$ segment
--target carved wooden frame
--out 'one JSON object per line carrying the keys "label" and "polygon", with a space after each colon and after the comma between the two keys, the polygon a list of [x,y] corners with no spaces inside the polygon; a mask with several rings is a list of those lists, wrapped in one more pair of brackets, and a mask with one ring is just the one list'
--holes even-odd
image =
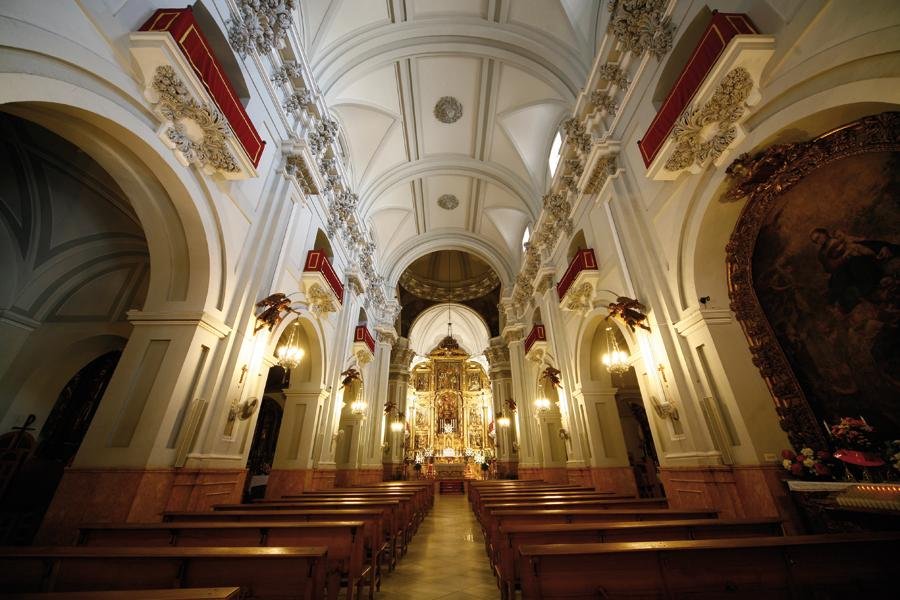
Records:
{"label": "carved wooden frame", "polygon": [[885,112],[855,121],[807,142],[772,146],[752,157],[745,154],[733,162],[727,171],[732,180],[732,187],[726,192],[725,201],[732,201],[747,198],[726,248],[726,266],[730,304],[747,337],[753,360],[773,396],[782,429],[786,431],[794,448],[827,449],[825,433],[813,412],[759,301],[753,286],[752,258],[758,235],[766,217],[780,195],[786,192],[812,172],[839,159],[864,153],[900,150],[900,112]]}

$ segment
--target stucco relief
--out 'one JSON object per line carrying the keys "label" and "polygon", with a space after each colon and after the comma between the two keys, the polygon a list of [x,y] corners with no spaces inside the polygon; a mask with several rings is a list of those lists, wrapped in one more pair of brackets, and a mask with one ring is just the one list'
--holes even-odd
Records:
{"label": "stucco relief", "polygon": [[193,164],[208,172],[217,170],[232,173],[240,171],[236,160],[227,146],[226,138],[234,135],[227,120],[216,107],[206,103],[201,103],[191,97],[186,85],[169,65],[158,66],[151,86],[157,97],[156,101],[159,114],[170,123],[164,133],[168,142],[181,156],[186,163]]}
{"label": "stucco relief", "polygon": [[694,165],[701,167],[720,156],[734,140],[737,134],[736,125],[746,111],[745,104],[753,88],[753,81],[749,72],[741,66],[729,72],[723,79],[710,99],[703,105],[684,112],[677,120],[670,137],[677,144],[674,152],[665,164],[664,168],[669,171],[678,171]]}

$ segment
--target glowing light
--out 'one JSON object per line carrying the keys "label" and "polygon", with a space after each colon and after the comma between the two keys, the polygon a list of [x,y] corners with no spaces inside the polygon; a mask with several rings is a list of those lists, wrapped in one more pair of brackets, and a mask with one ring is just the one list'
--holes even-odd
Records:
{"label": "glowing light", "polygon": [[534,401],[534,406],[538,413],[544,413],[550,410],[551,406],[550,400],[546,398],[539,398]]}
{"label": "glowing light", "polygon": [[303,349],[299,346],[297,333],[298,323],[296,320],[291,326],[287,342],[276,350],[277,364],[287,370],[295,368],[300,364],[305,353]]}

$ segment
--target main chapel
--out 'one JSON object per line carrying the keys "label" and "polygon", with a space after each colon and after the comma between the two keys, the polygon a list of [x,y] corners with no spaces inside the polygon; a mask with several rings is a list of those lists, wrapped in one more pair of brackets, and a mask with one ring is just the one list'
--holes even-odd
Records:
{"label": "main chapel", "polygon": [[90,600],[297,599],[886,598],[896,595],[900,524],[900,3],[883,0],[1,0],[0,22],[0,599]]}

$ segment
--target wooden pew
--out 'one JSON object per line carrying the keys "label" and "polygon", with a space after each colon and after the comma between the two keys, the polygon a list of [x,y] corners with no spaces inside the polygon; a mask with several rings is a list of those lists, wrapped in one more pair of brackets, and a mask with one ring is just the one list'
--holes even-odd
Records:
{"label": "wooden pew", "polygon": [[653,521],[699,519],[718,519],[718,512],[712,509],[561,509],[546,510],[533,507],[529,509],[501,510],[493,511],[484,530],[485,541],[489,557],[495,554],[494,547],[499,543],[498,532],[501,527],[524,525],[564,523],[590,523],[636,521]]}
{"label": "wooden pew", "polygon": [[781,521],[777,519],[740,520],[698,519],[697,520],[626,522],[567,524],[516,525],[500,527],[493,564],[499,580],[503,598],[515,598],[515,586],[519,583],[521,562],[517,561],[519,547],[526,545],[565,544],[714,539],[752,537],[783,536],[784,532]]}
{"label": "wooden pew", "polygon": [[233,522],[297,523],[308,522],[330,522],[336,519],[360,521],[364,523],[365,546],[371,573],[369,584],[369,597],[373,596],[372,585],[376,591],[380,588],[381,570],[381,558],[387,551],[387,544],[384,540],[385,530],[384,521],[384,510],[379,508],[358,508],[337,510],[308,509],[263,511],[259,510],[206,512],[191,512],[170,511],[163,514],[163,523],[210,523]]}
{"label": "wooden pew", "polygon": [[67,546],[63,547],[0,547],[0,589],[11,592],[114,590],[220,586],[231,585],[242,587],[251,598],[262,600],[284,600],[289,599],[318,600],[324,597],[327,549],[323,547],[184,548],[160,547],[155,548],[125,547],[112,548]]}
{"label": "wooden pew", "polygon": [[241,589],[237,587],[221,587],[219,588],[198,588],[163,590],[94,591],[82,592],[67,592],[0,594],[0,600],[239,600]]}
{"label": "wooden pew", "polygon": [[[532,506],[543,505],[553,502],[567,502],[604,500],[622,502],[637,500],[641,500],[640,505],[645,506],[647,499],[638,499],[633,496],[617,496],[592,492],[570,491],[544,492],[511,495],[489,496],[481,496],[473,507],[477,520],[483,521],[488,507],[505,504],[528,504]],[[661,502],[657,500],[649,503],[655,507],[666,507],[665,501]]]}
{"label": "wooden pew", "polygon": [[841,600],[853,598],[882,598],[897,597],[896,573],[897,558],[900,553],[900,532],[688,541],[588,544],[525,545],[520,548],[522,564],[522,600],[620,598],[808,598]]}
{"label": "wooden pew", "polygon": [[326,577],[329,600],[337,600],[342,576],[346,578],[348,587],[347,600],[353,600],[369,573],[364,567],[364,523],[359,521],[282,523],[262,522],[237,522],[164,524],[156,523],[93,524],[80,526],[77,545],[110,547],[133,546],[147,547],[168,546],[184,547],[235,546],[241,547],[258,546],[325,546],[328,550]]}
{"label": "wooden pew", "polygon": [[391,570],[395,565],[400,551],[401,541],[405,538],[409,520],[408,511],[403,509],[409,507],[397,500],[359,499],[296,501],[274,501],[262,503],[246,504],[222,504],[212,506],[215,512],[246,511],[258,510],[263,511],[306,509],[337,510],[355,508],[379,508],[385,513],[381,523],[385,526],[385,539],[388,543],[388,548]]}
{"label": "wooden pew", "polygon": [[322,501],[333,501],[363,499],[378,499],[397,500],[401,502],[403,516],[410,521],[409,533],[414,532],[425,516],[428,506],[424,495],[414,491],[402,490],[354,490],[342,491],[312,492],[299,495],[289,495],[283,496],[279,499],[265,500],[257,500],[253,504],[288,503]]}

